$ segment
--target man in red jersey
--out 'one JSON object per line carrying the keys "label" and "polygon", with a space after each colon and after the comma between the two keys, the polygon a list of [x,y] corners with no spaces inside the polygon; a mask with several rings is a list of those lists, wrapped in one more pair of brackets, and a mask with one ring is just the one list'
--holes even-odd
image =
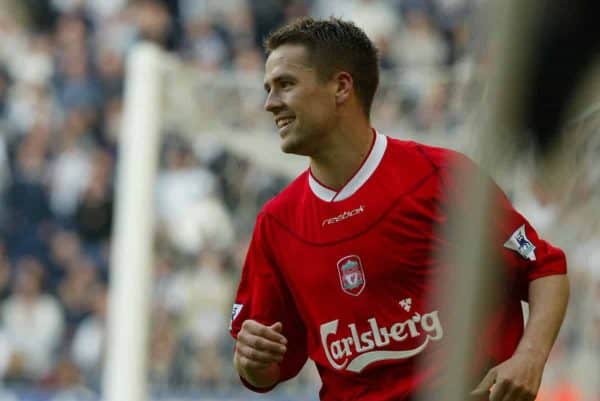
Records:
{"label": "man in red jersey", "polygon": [[[451,317],[442,304],[435,304],[433,280],[449,268],[438,259],[440,247],[448,241],[439,235],[447,221],[447,198],[460,198],[461,189],[450,170],[478,171],[471,161],[459,153],[389,138],[371,128],[369,113],[378,82],[377,50],[363,32],[352,24],[336,19],[318,21],[305,17],[272,33],[266,40],[267,59],[264,84],[267,94],[265,109],[273,114],[284,152],[309,156],[311,167],[262,208],[257,220],[233,308],[231,332],[235,339],[234,365],[246,387],[261,393],[296,375],[309,357],[315,362],[323,383],[320,393],[321,400],[409,400],[422,391],[434,391],[444,374],[443,354],[449,347],[444,331]],[[475,395],[488,395],[492,401],[533,400],[538,390],[545,362],[563,319],[569,294],[564,253],[541,239],[525,219],[514,210],[502,192],[495,186],[494,250],[502,255],[503,297],[480,334],[494,341],[483,341],[477,350],[487,369],[478,371]],[[523,327],[520,300],[531,302],[528,327]]]}

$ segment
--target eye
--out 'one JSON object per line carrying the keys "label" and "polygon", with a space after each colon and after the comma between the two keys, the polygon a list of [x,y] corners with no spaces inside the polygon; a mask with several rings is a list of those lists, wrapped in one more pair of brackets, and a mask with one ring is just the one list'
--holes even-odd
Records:
{"label": "eye", "polygon": [[287,89],[293,86],[293,82],[289,81],[283,81],[280,83],[280,87],[283,89]]}

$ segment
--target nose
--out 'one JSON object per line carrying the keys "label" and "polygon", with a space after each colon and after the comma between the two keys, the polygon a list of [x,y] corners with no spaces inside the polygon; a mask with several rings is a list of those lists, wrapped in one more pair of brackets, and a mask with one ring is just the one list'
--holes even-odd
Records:
{"label": "nose", "polygon": [[283,103],[276,91],[272,90],[267,95],[264,106],[264,109],[269,112],[274,113],[283,107]]}

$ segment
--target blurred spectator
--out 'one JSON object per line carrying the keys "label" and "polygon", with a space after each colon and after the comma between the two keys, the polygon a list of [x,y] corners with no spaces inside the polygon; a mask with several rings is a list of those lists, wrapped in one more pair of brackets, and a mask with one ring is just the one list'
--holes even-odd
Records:
{"label": "blurred spectator", "polygon": [[223,255],[208,248],[199,253],[195,265],[190,270],[184,269],[176,274],[175,281],[171,290],[174,296],[180,297],[180,303],[178,312],[181,316],[183,335],[189,338],[197,348],[217,347],[223,339],[223,330],[228,325],[227,319],[232,288],[229,278],[225,273],[225,261]]}
{"label": "blurred spectator", "polygon": [[11,290],[10,286],[12,277],[12,267],[7,255],[5,245],[0,240],[0,301],[5,300],[10,294]]}
{"label": "blurred spectator", "polygon": [[136,41],[138,33],[136,18],[137,18],[137,10],[132,2],[131,5],[125,7],[119,12],[106,19],[96,22],[95,29],[94,45],[98,48],[97,52],[101,52],[107,49],[116,53],[123,57],[129,49]]}
{"label": "blurred spectator", "polygon": [[174,384],[178,380],[175,376],[177,371],[176,360],[178,341],[174,316],[170,315],[164,308],[160,306],[153,311],[152,325],[150,332],[150,346],[148,358],[149,362],[149,377],[153,388],[158,389],[165,389]]}
{"label": "blurred spectator", "polygon": [[7,216],[6,206],[6,200],[4,195],[9,184],[10,176],[10,171],[7,148],[4,138],[0,131],[0,233],[5,228]]}
{"label": "blurred spectator", "polygon": [[98,280],[97,267],[88,259],[80,259],[68,267],[67,273],[61,282],[58,288],[58,295],[64,310],[65,321],[66,325],[66,334],[70,337],[76,329],[76,328],[88,315],[92,308],[92,291],[97,284]]}
{"label": "blurred spectator", "polygon": [[113,17],[125,8],[128,0],[84,0],[85,13],[91,20],[95,26],[101,25],[104,21]]}
{"label": "blurred spectator", "polygon": [[[261,49],[256,46],[255,41],[256,33],[255,29],[254,18],[248,5],[245,1],[238,6],[227,10],[224,14],[224,29],[230,42],[230,46],[234,49],[243,48],[251,48],[257,50]],[[260,52],[261,58],[262,60],[262,52]]]}
{"label": "blurred spectator", "polygon": [[[180,303],[179,299],[173,300],[171,290],[173,285],[174,279],[175,264],[171,256],[164,254],[171,249],[168,247],[164,247],[156,252],[154,273],[153,292],[152,300],[153,302],[153,308],[164,307],[168,312],[175,311],[180,307]],[[161,241],[160,235],[158,235],[157,242]]]}
{"label": "blurred spectator", "polygon": [[11,141],[18,135],[25,135],[31,131],[35,125],[47,125],[51,121],[50,114],[52,112],[53,100],[50,96],[48,85],[38,85],[17,81],[10,90],[10,95],[7,107],[7,125],[10,130],[7,132],[10,136]]}
{"label": "blurred spectator", "polygon": [[208,243],[220,248],[226,247],[231,243],[233,236],[233,228],[229,214],[215,196],[216,180],[212,173],[200,165],[188,147],[184,144],[167,145],[165,153],[166,169],[159,174],[156,189],[159,219],[164,224],[170,239],[177,250],[189,254],[194,254]]}
{"label": "blurred spectator", "polygon": [[190,205],[179,214],[171,220],[167,226],[167,230],[173,245],[178,251],[189,255],[210,247],[223,251],[229,249],[233,244],[235,234],[232,220],[230,214],[216,197],[211,196],[204,199],[199,200],[195,203]]}
{"label": "blurred spectator", "polygon": [[1,317],[7,335],[16,352],[21,354],[23,359],[23,366],[22,379],[29,381],[40,380],[52,370],[57,350],[61,344],[64,325],[64,319],[59,302],[52,295],[41,292],[43,275],[43,267],[38,260],[31,258],[26,258],[19,261],[16,267],[15,286],[15,293],[1,304]]}
{"label": "blurred spectator", "polygon": [[467,53],[469,42],[469,34],[470,28],[467,23],[469,17],[473,17],[473,14],[477,11],[476,6],[473,2],[465,0],[437,0],[435,3],[435,16],[437,24],[448,46],[448,51],[446,61],[447,65],[455,63]]}
{"label": "blurred spectator", "polygon": [[121,97],[123,90],[124,70],[123,57],[117,50],[106,47],[100,49],[96,62],[100,88],[102,99],[106,102],[115,97]]}
{"label": "blurred spectator", "polygon": [[[262,53],[254,47],[249,47],[241,46],[234,49],[233,62],[233,70],[239,75],[241,79],[256,79],[262,71],[263,67],[263,60]],[[254,106],[257,102],[253,99],[255,101],[248,102],[248,108],[252,106],[252,111],[256,113],[256,109]],[[247,116],[248,112],[243,114]]]}
{"label": "blurred spectator", "polygon": [[215,28],[210,20],[204,16],[189,20],[186,24],[187,50],[188,56],[193,63],[203,71],[212,72],[217,72],[223,68],[228,57],[228,52],[227,45],[224,39]]}
{"label": "blurred spectator", "polygon": [[[15,350],[11,341],[6,332],[2,329],[0,329],[0,380],[5,381],[10,381],[22,377],[24,364],[23,354]],[[0,399],[5,400],[4,395],[0,391]]]}
{"label": "blurred spectator", "polygon": [[12,83],[11,78],[8,72],[4,66],[0,65],[0,127],[5,129],[7,115],[9,91]]}
{"label": "blurred spectator", "polygon": [[67,222],[71,221],[74,217],[78,203],[91,176],[92,162],[90,153],[85,143],[88,132],[85,116],[81,110],[72,110],[67,116],[60,138],[59,147],[55,150],[57,154],[51,164],[50,171],[50,204],[55,215]]}
{"label": "blurred spectator", "polygon": [[64,14],[71,14],[83,12],[85,8],[86,0],[51,0],[52,5],[59,13]]}
{"label": "blurred spectator", "polygon": [[56,229],[51,233],[49,244],[49,253],[47,257],[48,261],[47,265],[48,277],[48,286],[53,293],[57,292],[59,285],[63,280],[67,274],[70,267],[74,265],[83,257],[80,238],[75,232],[62,229]]}
{"label": "blurred spectator", "polygon": [[103,131],[102,142],[111,153],[115,154],[116,150],[121,128],[122,102],[122,98],[116,96],[107,100],[103,112],[103,116],[101,119],[103,126]]}
{"label": "blurred spectator", "polygon": [[233,290],[230,278],[225,273],[225,261],[222,254],[206,248],[197,258],[195,265],[190,269],[183,269],[176,274],[169,290],[172,301],[171,311],[179,317],[181,334],[191,355],[184,363],[187,381],[207,386],[217,386],[223,378],[221,374],[221,364],[219,351],[225,343],[227,323],[230,299]]}
{"label": "blurred spectator", "polygon": [[97,150],[93,158],[93,168],[77,207],[75,215],[75,220],[77,229],[82,239],[90,246],[101,246],[104,242],[108,240],[112,230],[113,208],[113,198],[112,175],[113,159],[107,152],[101,150]]}
{"label": "blurred spectator", "polygon": [[46,34],[39,33],[30,37],[27,50],[23,52],[22,57],[12,59],[9,65],[12,77],[17,80],[34,85],[44,85],[51,77],[53,73],[53,69],[52,50],[50,37]]}
{"label": "blurred spectator", "polygon": [[28,254],[41,255],[43,251],[43,235],[42,231],[45,225],[49,223],[51,216],[48,195],[46,189],[46,172],[45,168],[47,148],[47,139],[41,134],[30,134],[18,146],[11,184],[7,191],[7,205],[10,211],[8,225],[7,247],[11,258],[16,258]]}
{"label": "blurred spectator", "polygon": [[449,98],[451,90],[450,84],[439,78],[438,82],[432,82],[424,92],[415,112],[415,129],[419,132],[437,133],[436,132],[448,134],[460,123],[458,117],[453,115],[449,107]]}
{"label": "blurred spectator", "polygon": [[399,55],[398,56],[404,65],[411,67],[442,66],[445,55],[445,45],[436,29],[430,16],[426,13],[419,9],[408,11],[405,17],[406,24],[404,34],[400,36],[397,43]]}
{"label": "blurred spectator", "polygon": [[71,13],[60,14],[54,31],[55,47],[55,51],[58,57],[57,62],[57,68],[59,72],[63,73],[66,67],[66,53],[72,52],[74,53],[86,51],[86,47],[88,35],[88,27],[84,18],[81,14]]}
{"label": "blurred spectator", "polygon": [[92,109],[100,105],[101,95],[99,84],[93,75],[90,68],[90,61],[84,47],[82,48],[76,47],[67,51],[63,56],[61,69],[57,73],[57,79],[58,83],[56,89],[58,97],[64,108],[68,111],[76,108],[83,109]]}
{"label": "blurred spectator", "polygon": [[180,17],[185,20],[189,18],[194,19],[201,16],[204,16],[214,21],[222,22],[227,15],[236,10],[247,7],[247,0],[179,0],[180,6]]}
{"label": "blurred spectator", "polygon": [[155,43],[165,48],[167,47],[171,30],[171,23],[167,9],[162,2],[154,0],[141,0],[135,3],[135,15],[139,38],[142,40],[147,40]]}
{"label": "blurred spectator", "polygon": [[346,18],[354,21],[357,26],[361,27],[379,48],[382,43],[388,43],[396,34],[402,26],[401,15],[397,13],[389,2],[374,0],[354,0],[349,2]]}
{"label": "blurred spectator", "polygon": [[178,139],[174,139],[171,144],[167,143],[164,153],[164,169],[159,174],[157,183],[158,211],[159,217],[167,221],[172,220],[183,210],[214,192],[215,179],[211,173],[202,167],[198,166],[194,156],[186,143],[182,142]]}
{"label": "blurred spectator", "polygon": [[92,313],[80,323],[74,334],[70,352],[72,358],[82,372],[88,384],[93,388],[98,388],[101,383],[102,372],[105,348],[106,324],[107,291],[104,285],[100,284],[96,284],[90,291],[90,298]]}
{"label": "blurred spectator", "polygon": [[255,45],[261,49],[263,39],[272,31],[281,25],[285,22],[285,6],[283,5],[287,2],[276,0],[248,0],[249,5],[253,16],[255,32]]}
{"label": "blurred spectator", "polygon": [[44,384],[53,389],[58,391],[52,396],[51,401],[93,401],[97,400],[97,395],[85,386],[80,372],[77,366],[71,360],[64,358],[58,363],[51,376],[46,379]]}
{"label": "blurred spectator", "polygon": [[23,54],[23,49],[27,49],[27,33],[24,28],[19,22],[18,12],[18,8],[14,3],[6,5],[0,11],[0,34],[2,38],[0,45],[0,59],[5,67],[9,67],[12,73],[12,66],[15,64],[18,57],[14,56]]}

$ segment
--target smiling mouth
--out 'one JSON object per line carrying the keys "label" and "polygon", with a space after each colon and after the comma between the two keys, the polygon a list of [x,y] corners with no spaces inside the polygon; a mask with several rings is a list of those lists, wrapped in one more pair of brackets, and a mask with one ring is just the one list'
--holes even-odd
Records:
{"label": "smiling mouth", "polygon": [[278,129],[284,129],[288,127],[295,119],[294,117],[290,117],[288,118],[282,118],[277,120],[276,123]]}

